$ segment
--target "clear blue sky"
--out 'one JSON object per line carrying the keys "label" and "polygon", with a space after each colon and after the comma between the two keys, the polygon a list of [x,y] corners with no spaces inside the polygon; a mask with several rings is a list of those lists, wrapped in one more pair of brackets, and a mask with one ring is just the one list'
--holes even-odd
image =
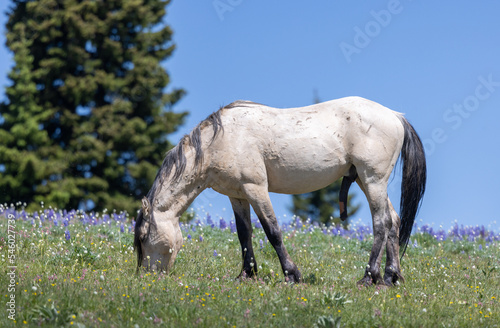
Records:
{"label": "clear blue sky", "polygon": [[[364,2],[345,0],[334,1],[320,0],[308,3],[301,1],[225,0],[207,1],[173,0],[165,20],[173,29],[177,51],[164,64],[171,76],[171,87],[184,87],[188,93],[174,110],[191,112],[187,122],[171,139],[174,143],[209,114],[223,105],[238,99],[252,100],[276,107],[294,107],[312,104],[315,89],[322,101],[353,95],[369,98],[397,111],[404,112],[419,133],[426,146],[428,163],[428,181],[426,194],[417,222],[449,228],[455,220],[464,225],[485,225],[497,230],[500,214],[496,206],[500,193],[500,155],[499,151],[500,133],[500,2],[492,0],[476,1],[449,1],[389,0]],[[200,214],[205,209],[215,217],[231,218],[230,204],[226,197],[206,190],[193,205]],[[290,217],[291,196],[272,195],[274,207],[279,219]],[[12,64],[12,57],[5,48],[0,48],[0,86],[8,85],[6,76]],[[357,187],[352,189],[362,207],[353,219],[372,224],[366,199]],[[394,204],[399,204],[400,173],[398,172],[389,187],[389,194]],[[1,15],[2,34],[0,42],[3,46],[6,17]],[[6,1],[1,1],[0,10],[5,13]]]}

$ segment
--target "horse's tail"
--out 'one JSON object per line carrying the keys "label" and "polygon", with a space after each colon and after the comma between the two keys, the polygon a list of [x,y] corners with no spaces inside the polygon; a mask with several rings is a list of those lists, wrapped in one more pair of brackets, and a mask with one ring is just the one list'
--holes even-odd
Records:
{"label": "horse's tail", "polygon": [[426,181],[426,162],[424,148],[421,140],[411,124],[402,116],[399,117],[404,127],[404,139],[401,153],[402,167],[403,165],[401,192],[400,209],[400,216],[401,222],[400,229],[399,242],[400,246],[404,245],[402,256],[404,255],[411,233],[413,225],[425,191]]}

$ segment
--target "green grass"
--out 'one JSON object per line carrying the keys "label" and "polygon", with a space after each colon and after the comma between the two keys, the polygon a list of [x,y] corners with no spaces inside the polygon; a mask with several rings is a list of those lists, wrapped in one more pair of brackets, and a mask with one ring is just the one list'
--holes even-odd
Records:
{"label": "green grass", "polygon": [[[418,247],[409,247],[401,266],[406,283],[388,289],[358,287],[355,282],[361,278],[369,256],[372,238],[362,241],[324,235],[321,230],[289,232],[285,233],[285,245],[305,278],[305,283],[292,285],[285,283],[275,252],[267,242],[261,250],[259,240],[266,240],[261,229],[254,229],[254,249],[259,271],[257,280],[235,281],[241,266],[240,246],[236,234],[205,226],[189,232],[193,239],[188,240],[186,231],[184,245],[170,274],[137,273],[132,233],[121,233],[119,223],[94,226],[77,223],[64,227],[44,223],[42,228],[28,221],[16,220],[16,232],[16,322],[16,326],[141,327],[416,327],[498,327],[500,322],[500,243],[496,241],[486,246],[483,240],[454,242],[450,240],[439,242],[427,234],[414,234]],[[5,302],[9,300],[7,220],[0,216],[0,238],[2,270],[0,274],[1,296]],[[12,326],[5,307],[0,319],[0,327]],[[65,238],[66,228],[71,233],[70,241]]]}

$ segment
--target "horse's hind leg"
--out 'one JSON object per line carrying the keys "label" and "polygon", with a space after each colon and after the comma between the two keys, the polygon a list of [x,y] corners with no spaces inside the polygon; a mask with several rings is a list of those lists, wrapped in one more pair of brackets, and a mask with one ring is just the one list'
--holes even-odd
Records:
{"label": "horse's hind leg", "polygon": [[283,272],[289,282],[301,282],[301,274],[294,262],[292,260],[285,247],[280,229],[268,194],[267,187],[253,184],[246,184],[244,187],[244,191],[247,195],[248,199],[259,219],[267,236],[268,239],[273,246],[277,254],[281,264]]}
{"label": "horse's hind leg", "polygon": [[365,271],[365,276],[357,283],[363,285],[368,285],[380,283],[384,283],[380,272],[381,270],[381,259],[387,243],[389,232],[392,227],[392,222],[389,207],[388,198],[386,190],[386,183],[380,182],[368,182],[370,183],[362,182],[369,180],[361,177],[357,181],[367,198],[369,203],[373,222],[373,227],[374,241],[371,252],[369,261]]}
{"label": "horse's hind leg", "polygon": [[399,234],[400,220],[389,199],[388,201],[389,205],[389,210],[392,222],[392,227],[389,233],[387,243],[386,264],[384,277],[384,281],[386,285],[391,286],[395,284],[399,279],[404,280],[400,270],[399,247]]}
{"label": "horse's hind leg", "polygon": [[252,244],[252,227],[250,217],[250,208],[247,200],[243,199],[230,198],[235,217],[238,236],[241,246],[243,263],[242,270],[237,278],[244,277],[253,277],[257,272],[257,264],[255,260]]}

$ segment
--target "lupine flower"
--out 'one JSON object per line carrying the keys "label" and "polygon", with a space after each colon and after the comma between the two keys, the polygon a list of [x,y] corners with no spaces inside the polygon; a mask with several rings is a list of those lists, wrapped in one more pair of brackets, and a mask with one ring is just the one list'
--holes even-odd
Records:
{"label": "lupine flower", "polygon": [[227,225],[224,219],[222,218],[220,218],[220,228],[221,230],[225,230],[227,227]]}
{"label": "lupine flower", "polygon": [[216,250],[214,250],[213,255],[215,257],[219,256],[218,255]]}
{"label": "lupine flower", "polygon": [[71,238],[69,230],[66,230],[65,232],[65,236],[66,240],[69,240]]}

